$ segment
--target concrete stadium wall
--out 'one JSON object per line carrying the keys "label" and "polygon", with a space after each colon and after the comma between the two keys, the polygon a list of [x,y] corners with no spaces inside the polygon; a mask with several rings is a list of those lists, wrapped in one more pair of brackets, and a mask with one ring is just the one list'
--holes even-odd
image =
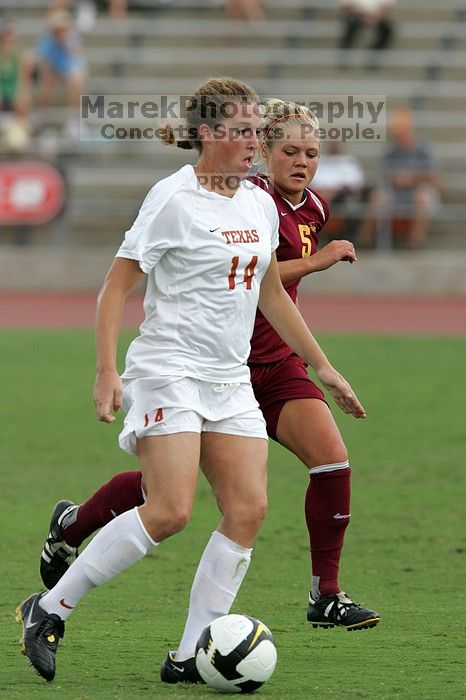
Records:
{"label": "concrete stadium wall", "polygon": [[424,295],[428,296],[445,295],[466,296],[466,251],[434,251],[372,252],[364,251],[358,254],[358,262],[353,264],[341,263],[328,270],[315,275],[311,275],[304,279],[300,288],[305,293],[328,295],[338,294],[391,295]]}
{"label": "concrete stadium wall", "polygon": [[[466,296],[466,252],[423,251],[419,252],[371,252],[362,251],[356,264],[341,263],[322,273],[311,275],[302,281],[301,289],[303,293],[323,295],[358,294],[365,295],[451,295]],[[115,253],[114,248],[100,247],[56,248],[41,246],[22,247],[3,245],[0,249],[0,290],[17,290],[76,291],[95,290],[100,287]]]}

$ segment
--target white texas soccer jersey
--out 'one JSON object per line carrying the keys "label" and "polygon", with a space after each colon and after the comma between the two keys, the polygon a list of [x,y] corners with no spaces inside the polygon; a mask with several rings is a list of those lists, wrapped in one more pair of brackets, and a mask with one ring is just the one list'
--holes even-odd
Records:
{"label": "white texas soccer jersey", "polygon": [[214,382],[248,382],[250,374],[247,365],[261,280],[268,267],[272,251],[278,246],[278,214],[272,198],[258,187],[246,181],[231,199],[200,187],[192,165],[186,165],[174,174],[157,183],[149,192],[132,227],[126,234],[117,256],[137,260],[148,278],[144,303],[145,319],[140,328],[140,336],[133,341],[128,349],[123,377],[127,379],[157,375],[188,376]]}

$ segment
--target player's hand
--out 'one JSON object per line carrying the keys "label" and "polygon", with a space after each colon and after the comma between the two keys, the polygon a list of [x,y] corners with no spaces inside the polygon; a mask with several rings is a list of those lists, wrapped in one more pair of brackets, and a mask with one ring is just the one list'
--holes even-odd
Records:
{"label": "player's hand", "polygon": [[321,271],[329,268],[340,261],[346,261],[352,263],[358,260],[353,243],[347,240],[333,240],[326,245],[314,254],[311,258],[314,264],[315,271]]}
{"label": "player's hand", "polygon": [[317,370],[316,373],[320,381],[323,385],[330,393],[341,410],[348,414],[352,415],[356,418],[366,418],[366,413],[364,409],[350,385],[330,364]]}
{"label": "player's hand", "polygon": [[122,381],[116,370],[109,370],[97,373],[93,394],[93,399],[98,420],[108,423],[114,422],[115,418],[114,411],[115,413],[121,408],[122,400]]}

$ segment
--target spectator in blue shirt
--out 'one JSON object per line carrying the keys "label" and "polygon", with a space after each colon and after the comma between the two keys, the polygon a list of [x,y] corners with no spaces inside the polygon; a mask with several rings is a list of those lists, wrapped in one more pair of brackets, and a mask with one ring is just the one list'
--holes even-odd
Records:
{"label": "spectator in blue shirt", "polygon": [[72,120],[77,121],[80,95],[83,91],[85,76],[85,61],[79,36],[74,30],[71,14],[64,10],[57,10],[50,13],[47,22],[47,32],[40,38],[37,49],[40,77],[40,89],[39,102],[42,107],[50,106],[52,98],[53,90],[57,83],[61,83],[65,86],[67,106],[73,110]]}
{"label": "spectator in blue shirt", "polygon": [[369,200],[367,215],[360,230],[359,245],[367,247],[372,246],[378,225],[390,225],[394,219],[407,220],[406,243],[409,248],[422,248],[425,244],[429,220],[439,202],[440,179],[428,144],[418,142],[415,132],[413,114],[410,110],[404,109],[395,113],[390,121],[389,132],[391,144],[387,149],[382,160],[378,186],[373,192]]}

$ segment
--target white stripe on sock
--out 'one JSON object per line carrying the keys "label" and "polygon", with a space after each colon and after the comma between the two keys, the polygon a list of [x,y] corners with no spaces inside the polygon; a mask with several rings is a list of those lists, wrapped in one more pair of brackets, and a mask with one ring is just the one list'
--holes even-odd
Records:
{"label": "white stripe on sock", "polygon": [[315,467],[309,469],[309,475],[320,473],[329,472],[349,468],[349,462],[348,460],[338,463],[322,465]]}

